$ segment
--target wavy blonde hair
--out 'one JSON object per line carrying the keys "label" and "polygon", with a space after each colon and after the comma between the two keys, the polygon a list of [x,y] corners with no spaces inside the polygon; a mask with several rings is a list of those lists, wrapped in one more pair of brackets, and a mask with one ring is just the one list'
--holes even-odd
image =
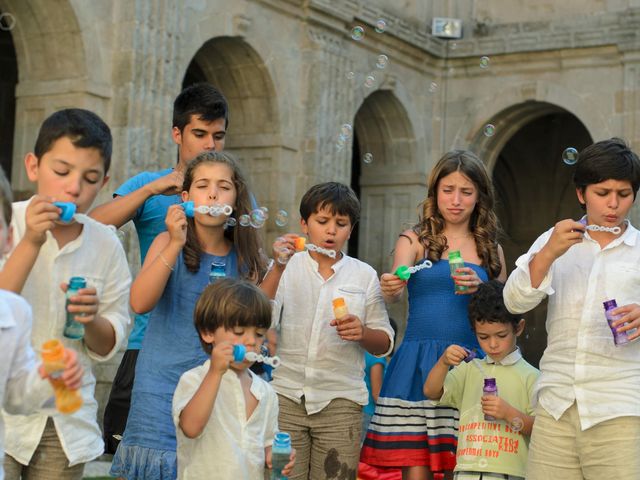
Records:
{"label": "wavy blonde hair", "polygon": [[500,274],[502,267],[498,251],[498,243],[499,225],[497,217],[493,210],[494,206],[494,193],[491,181],[485,166],[476,155],[471,152],[463,150],[455,150],[445,154],[430,172],[427,184],[427,196],[418,208],[419,214],[419,221],[413,228],[421,244],[425,247],[426,255],[431,261],[440,261],[443,252],[448,248],[447,237],[443,234],[445,223],[437,204],[437,193],[440,180],[451,173],[458,171],[467,177],[474,185],[478,193],[478,199],[469,222],[469,228],[474,237],[477,252],[483,267],[489,272],[489,278],[495,278]]}

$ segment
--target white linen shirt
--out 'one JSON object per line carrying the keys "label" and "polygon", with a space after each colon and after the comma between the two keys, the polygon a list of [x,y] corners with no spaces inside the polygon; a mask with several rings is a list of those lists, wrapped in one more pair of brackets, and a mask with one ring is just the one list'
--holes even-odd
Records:
{"label": "white linen shirt", "polygon": [[[103,454],[104,446],[100,429],[97,423],[97,402],[94,397],[96,381],[91,368],[93,361],[106,361],[116,353],[126,336],[126,327],[129,322],[128,303],[131,278],[124,251],[112,227],[105,226],[85,215],[77,214],[75,219],[84,226],[80,235],[60,249],[54,237],[49,232],[21,293],[33,308],[33,325],[31,341],[37,351],[45,341],[58,337],[66,347],[70,347],[78,351],[78,360],[85,370],[80,391],[83,399],[83,406],[73,414],[65,415],[55,411],[42,411],[26,416],[3,413],[6,426],[5,451],[22,464],[27,465],[40,441],[48,416],[52,417],[62,446],[71,466],[89,461]],[[114,347],[107,355],[101,356],[87,349],[82,340],[72,340],[62,336],[66,318],[65,295],[60,288],[61,283],[67,283],[72,276],[86,277],[88,286],[96,287],[99,301],[98,315],[107,319],[114,328],[116,340]],[[30,200],[13,203],[14,246],[23,238],[26,229],[25,215]]]}
{"label": "white linen shirt", "polygon": [[[48,380],[41,379],[37,371],[37,365],[34,353],[31,347],[31,309],[24,299],[11,292],[0,290],[0,397],[3,408],[15,414],[29,413],[43,406],[47,400],[53,396],[53,390]],[[4,423],[0,415],[0,480],[4,479],[3,466],[4,450],[3,446],[4,436]]]}
{"label": "white linen shirt", "polygon": [[640,302],[640,233],[628,222],[626,231],[602,249],[586,232],[582,243],[573,246],[553,263],[549,271],[538,288],[532,288],[529,265],[533,257],[549,241],[553,228],[546,232],[537,239],[527,253],[518,258],[515,269],[507,280],[504,291],[505,304],[511,313],[524,313],[537,306],[545,296],[549,296],[546,324],[547,345],[540,363],[541,374],[535,387],[533,396],[547,412],[557,420],[576,401],[582,430],[607,420],[624,416],[640,416],[640,341],[616,347],[604,313],[603,302],[615,298],[618,306]]}
{"label": "white linen shirt", "polygon": [[258,404],[248,420],[246,416],[246,403],[240,380],[234,371],[228,370],[223,375],[211,414],[205,427],[199,436],[193,439],[185,436],[179,426],[180,414],[200,387],[210,367],[210,359],[203,364],[186,372],[181,376],[173,398],[173,418],[177,434],[177,453],[178,479],[185,480],[215,479],[262,480],[265,466],[265,448],[272,445],[275,434],[278,430],[278,402],[276,394],[269,384],[248,370],[252,380],[250,390],[253,396],[258,400]]}
{"label": "white linen shirt", "polygon": [[390,349],[379,357],[385,356],[393,349],[393,333],[375,270],[367,264],[346,255],[332,266],[334,273],[326,281],[318,271],[318,263],[306,252],[299,252],[292,256],[281,278],[275,298],[272,326],[280,330],[277,350],[282,364],[274,370],[272,384],[276,392],[298,403],[304,394],[306,411],[310,414],[319,412],[334,399],[341,398],[363,405],[368,404],[368,393],[364,380],[364,351],[358,342],[346,341],[340,338],[335,328],[329,324],[334,318],[332,300],[337,297],[343,297],[349,312],[357,316],[367,328],[385,331],[390,340]]}

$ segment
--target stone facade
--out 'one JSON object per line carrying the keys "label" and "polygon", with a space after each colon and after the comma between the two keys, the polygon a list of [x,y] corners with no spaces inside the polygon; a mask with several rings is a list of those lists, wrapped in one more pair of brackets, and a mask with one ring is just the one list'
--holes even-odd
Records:
{"label": "stone facade", "polygon": [[[164,168],[175,162],[176,150],[170,139],[172,101],[186,83],[204,79],[219,87],[229,99],[231,114],[227,149],[238,157],[250,179],[256,197],[273,212],[282,208],[291,214],[290,230],[297,231],[297,201],[309,186],[319,181],[337,180],[352,184],[360,195],[364,212],[349,249],[382,273],[390,267],[390,254],[400,229],[417,219],[416,207],[424,197],[427,171],[450,148],[470,148],[480,155],[493,172],[500,203],[498,209],[505,228],[505,248],[510,266],[535,237],[561,217],[580,214],[570,184],[571,170],[560,162],[562,149],[613,136],[622,136],[640,150],[640,0],[458,0],[415,1],[301,0],[131,0],[0,0],[0,78],[1,160],[18,195],[27,195],[31,189],[22,166],[22,156],[31,149],[41,120],[57,109],[73,106],[93,109],[112,126],[115,142],[111,180],[97,201],[106,200],[117,185],[142,169]],[[430,27],[433,16],[451,16],[463,19],[463,39],[447,41],[430,36]],[[543,316],[531,314],[529,337],[522,341],[535,362],[544,346]],[[100,366],[100,395],[104,396],[117,365]],[[335,144],[342,124],[353,124],[354,137],[340,150]],[[132,228],[126,228],[125,240],[135,273],[138,254]],[[391,306],[391,313],[403,326],[406,304]],[[264,235],[269,242],[283,230],[270,221]],[[364,39],[355,42],[349,32],[356,24],[365,28]],[[379,54],[387,55],[390,64],[383,70],[375,66]],[[377,34],[374,27],[379,18],[386,19],[386,32]],[[483,134],[487,123],[496,127],[493,136]],[[489,68],[480,67],[480,57],[489,56]],[[366,152],[374,156],[371,164],[361,161]],[[375,78],[365,87],[366,76],[372,73]],[[636,209],[632,221],[640,220]]]}

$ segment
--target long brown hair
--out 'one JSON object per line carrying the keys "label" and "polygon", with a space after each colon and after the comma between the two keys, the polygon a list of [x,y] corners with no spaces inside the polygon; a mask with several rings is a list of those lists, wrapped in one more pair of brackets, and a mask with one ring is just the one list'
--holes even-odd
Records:
{"label": "long brown hair", "polygon": [[478,199],[469,221],[469,228],[474,237],[477,252],[483,266],[488,272],[490,278],[495,278],[500,274],[502,267],[498,252],[498,240],[499,226],[497,217],[494,212],[494,194],[491,181],[484,165],[474,153],[463,150],[455,150],[445,154],[438,162],[429,174],[427,196],[419,208],[419,221],[413,228],[420,242],[424,245],[428,258],[433,261],[439,261],[443,252],[449,247],[444,233],[445,221],[438,208],[437,201],[437,190],[440,180],[451,173],[458,171],[471,180],[478,193]]}
{"label": "long brown hair", "polygon": [[[237,257],[239,274],[242,278],[253,279],[262,278],[266,270],[266,258],[261,252],[261,243],[256,228],[242,227],[236,222],[236,227],[225,229],[224,236],[233,243]],[[248,185],[236,161],[228,153],[208,151],[200,154],[189,164],[184,176],[183,191],[189,191],[193,180],[195,170],[201,165],[207,163],[211,164],[220,163],[227,165],[232,170],[232,179],[236,192],[236,201],[232,215],[237,221],[240,216],[251,212],[251,203]],[[194,273],[199,270],[202,247],[197,237],[193,218],[187,218],[187,238],[183,250],[184,262],[188,270]]]}

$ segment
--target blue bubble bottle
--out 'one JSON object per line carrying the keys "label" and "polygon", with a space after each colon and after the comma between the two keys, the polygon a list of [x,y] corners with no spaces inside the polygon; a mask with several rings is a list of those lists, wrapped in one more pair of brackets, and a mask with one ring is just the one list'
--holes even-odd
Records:
{"label": "blue bubble bottle", "polygon": [[286,477],[282,473],[283,468],[289,463],[292,450],[291,445],[291,439],[289,434],[285,432],[279,432],[275,434],[274,441],[272,445],[272,461],[271,480],[286,480]]}
{"label": "blue bubble bottle", "polygon": [[78,315],[77,313],[68,312],[68,307],[71,303],[70,298],[77,295],[80,289],[86,288],[86,280],[82,277],[72,277],[69,281],[66,297],[65,309],[66,313],[66,320],[63,335],[68,338],[73,339],[83,339],[85,329],[84,324],[75,321],[74,317]]}

